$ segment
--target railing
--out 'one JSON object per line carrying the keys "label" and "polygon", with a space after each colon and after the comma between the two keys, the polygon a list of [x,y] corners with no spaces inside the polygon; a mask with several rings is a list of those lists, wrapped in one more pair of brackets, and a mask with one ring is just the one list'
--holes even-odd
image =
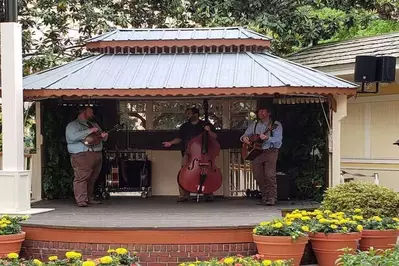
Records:
{"label": "railing", "polygon": [[[40,165],[36,166],[38,162],[39,156],[40,155],[34,154],[25,154],[24,166],[24,170],[31,170],[32,172],[31,179],[32,177],[31,184],[31,200],[40,200],[41,198],[41,180]],[[0,170],[2,170],[2,157],[3,155],[0,151]]]}
{"label": "railing", "polygon": [[257,190],[257,185],[254,179],[252,169],[250,162],[243,160],[241,156],[240,150],[230,150],[229,155],[229,197],[242,197],[247,189],[253,190]]}
{"label": "railing", "polygon": [[341,178],[340,182],[343,183],[353,181],[356,179],[367,179],[365,180],[372,178],[374,184],[379,185],[380,181],[378,172],[371,175],[366,175],[358,173],[350,173],[345,171],[341,171]]}

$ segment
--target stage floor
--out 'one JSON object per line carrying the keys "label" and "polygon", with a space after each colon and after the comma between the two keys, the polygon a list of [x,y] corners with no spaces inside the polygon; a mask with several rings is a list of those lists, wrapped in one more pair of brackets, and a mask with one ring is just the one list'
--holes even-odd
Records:
{"label": "stage floor", "polygon": [[279,202],[276,206],[270,207],[255,205],[259,201],[248,199],[228,199],[216,198],[215,202],[205,202],[197,203],[193,202],[177,203],[175,197],[153,197],[145,199],[138,197],[127,197],[115,196],[98,205],[94,205],[86,208],[80,208],[75,205],[74,201],[70,200],[57,200],[43,201],[32,204],[32,208],[55,208],[55,211],[33,215],[25,224],[41,226],[88,228],[116,228],[120,229],[129,228],[177,228],[206,228],[211,227],[216,228],[237,227],[245,227],[252,226],[262,221],[270,219],[274,217],[281,217],[281,210],[288,208],[303,208],[318,207],[318,203],[310,201],[289,201]]}

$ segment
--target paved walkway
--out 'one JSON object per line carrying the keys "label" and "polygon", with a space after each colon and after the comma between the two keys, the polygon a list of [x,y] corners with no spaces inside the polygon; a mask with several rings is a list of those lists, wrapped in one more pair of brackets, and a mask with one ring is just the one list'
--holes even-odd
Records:
{"label": "paved walkway", "polygon": [[138,197],[121,197],[117,196],[105,201],[100,205],[96,205],[86,208],[78,208],[72,200],[58,200],[44,201],[33,204],[33,207],[48,208],[55,208],[56,210],[51,212],[34,215],[25,223],[29,224],[53,226],[94,227],[121,228],[148,228],[227,227],[243,227],[252,226],[262,221],[270,219],[274,217],[281,217],[281,209],[292,208],[303,208],[316,207],[319,205],[314,202],[280,202],[277,206],[271,207],[260,206],[256,205],[257,201],[248,199],[218,199],[214,202],[210,203],[203,202],[198,204],[193,202],[176,203],[176,197],[155,197],[146,199],[142,199]]}

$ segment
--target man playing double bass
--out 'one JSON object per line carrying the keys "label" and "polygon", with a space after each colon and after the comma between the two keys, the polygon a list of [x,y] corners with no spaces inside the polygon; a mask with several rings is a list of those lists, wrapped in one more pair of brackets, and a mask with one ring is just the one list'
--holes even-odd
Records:
{"label": "man playing double bass", "polygon": [[[194,107],[186,109],[185,114],[188,121],[179,127],[179,136],[171,141],[162,143],[164,147],[170,147],[177,144],[182,143],[182,151],[181,149],[182,156],[181,167],[185,166],[188,160],[188,156],[186,152],[187,146],[190,140],[202,133],[204,129],[209,132],[209,136],[213,138],[217,138],[217,135],[213,126],[199,119],[199,110]],[[190,192],[185,190],[179,185],[179,197],[178,202],[184,202],[189,201],[190,197]],[[204,195],[207,201],[213,201],[213,193]]]}
{"label": "man playing double bass", "polygon": [[[252,161],[253,173],[262,195],[260,205],[274,206],[277,200],[277,190],[276,169],[276,165],[278,157],[278,152],[282,144],[282,137],[283,129],[281,123],[277,121],[273,121],[271,115],[271,108],[267,106],[259,106],[257,113],[259,121],[249,126],[240,140],[246,144],[250,144],[250,137],[254,135],[259,135],[260,139],[263,140],[262,147],[263,153],[261,154]],[[269,132],[271,133],[264,134],[268,128],[272,128],[273,124],[277,127]]]}
{"label": "man playing double bass", "polygon": [[[86,207],[90,204],[97,204],[101,202],[94,200],[94,189],[95,183],[101,171],[102,163],[102,153],[103,145],[101,141],[100,144],[90,147],[86,146],[84,143],[85,138],[92,133],[101,131],[101,130],[97,123],[91,121],[93,118],[93,109],[90,107],[83,107],[79,109],[78,118],[67,125],[66,130],[66,137],[67,145],[71,158],[71,162],[74,172],[74,180],[73,185],[75,198],[76,202],[79,207]],[[108,137],[107,133],[104,132],[100,134],[104,142]]]}

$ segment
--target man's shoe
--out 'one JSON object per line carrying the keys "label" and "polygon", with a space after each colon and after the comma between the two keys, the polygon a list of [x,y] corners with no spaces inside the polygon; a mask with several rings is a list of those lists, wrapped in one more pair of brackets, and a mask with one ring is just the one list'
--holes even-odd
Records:
{"label": "man's shoe", "polygon": [[268,199],[266,202],[266,206],[275,206],[276,204],[276,200],[272,199]]}
{"label": "man's shoe", "polygon": [[88,204],[84,202],[85,203],[79,203],[77,204],[79,208],[80,207],[88,207]]}

